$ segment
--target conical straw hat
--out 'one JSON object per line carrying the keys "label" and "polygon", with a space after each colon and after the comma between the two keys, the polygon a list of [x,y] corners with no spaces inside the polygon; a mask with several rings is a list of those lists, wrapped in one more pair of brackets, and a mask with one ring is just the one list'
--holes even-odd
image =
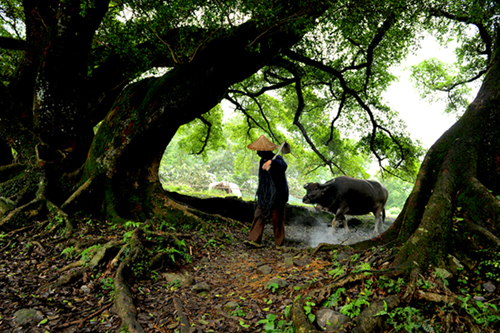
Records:
{"label": "conical straw hat", "polygon": [[279,145],[277,145],[271,142],[263,135],[261,135],[256,141],[248,145],[247,148],[258,151],[271,151],[275,150],[279,148]]}

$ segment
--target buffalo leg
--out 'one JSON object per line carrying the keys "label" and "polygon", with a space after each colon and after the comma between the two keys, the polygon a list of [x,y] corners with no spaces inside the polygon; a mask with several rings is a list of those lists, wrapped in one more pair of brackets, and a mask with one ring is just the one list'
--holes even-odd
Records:
{"label": "buffalo leg", "polygon": [[339,221],[336,216],[332,221],[332,229],[335,229],[337,225],[337,222]]}
{"label": "buffalo leg", "polygon": [[345,218],[345,214],[347,213],[349,209],[347,205],[343,204],[337,209],[334,220],[332,222],[332,227],[334,228],[336,224],[337,221],[343,221],[345,229],[345,230],[348,234],[349,231],[347,219]]}
{"label": "buffalo leg", "polygon": [[374,231],[374,235],[376,235],[380,234],[380,228],[379,224],[381,223],[381,219],[380,216],[375,215],[375,222]]}
{"label": "buffalo leg", "polygon": [[337,215],[332,221],[332,229],[335,229],[338,221],[343,221],[346,232],[350,232],[349,231],[347,220],[344,215],[341,218],[337,219]]}
{"label": "buffalo leg", "polygon": [[384,219],[385,214],[385,210],[383,214],[382,211],[382,209],[378,209],[374,212],[375,218],[374,235],[378,235],[381,233]]}

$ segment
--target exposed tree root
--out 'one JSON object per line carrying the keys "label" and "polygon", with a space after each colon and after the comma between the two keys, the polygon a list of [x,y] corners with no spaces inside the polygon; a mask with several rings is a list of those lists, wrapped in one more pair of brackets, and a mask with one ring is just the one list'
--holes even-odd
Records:
{"label": "exposed tree root", "polygon": [[468,220],[473,221],[477,224],[481,224],[482,227],[487,228],[498,234],[498,222],[498,216],[500,216],[500,201],[492,194],[490,189],[485,186],[475,177],[471,177],[468,181],[466,187],[459,193],[457,203]]}
{"label": "exposed tree root", "polygon": [[140,240],[140,229],[136,229],[130,243],[130,251],[126,258],[122,261],[117,270],[114,281],[115,291],[115,305],[114,307],[122,321],[121,327],[128,330],[128,332],[135,333],[140,333],[145,332],[137,320],[137,311],[133,301],[133,295],[125,277],[130,271],[130,266],[134,260],[140,256],[143,250]]}
{"label": "exposed tree root", "polygon": [[9,212],[0,222],[0,229],[7,229],[7,226],[20,226],[24,225],[25,221],[30,220],[34,217],[38,216],[42,208],[44,207],[45,201],[37,198],[30,202],[15,209]]}
{"label": "exposed tree root", "polygon": [[[101,264],[110,251],[113,252],[113,248],[120,246],[124,242],[121,240],[113,240],[101,246],[89,248],[85,258],[82,257],[81,259],[59,269],[60,273],[77,267],[88,266],[91,270],[95,268]],[[79,253],[83,252],[83,248],[82,250],[81,245],[75,247],[75,252]],[[100,244],[95,240],[85,243],[88,245]]]}
{"label": "exposed tree root", "polygon": [[[103,239],[88,237],[81,239],[71,239],[66,242],[67,255],[80,256],[78,260],[59,269],[60,273],[64,273],[59,279],[40,288],[39,292],[45,292],[82,279],[88,272],[105,267],[105,271],[101,276],[110,276],[115,269],[114,284],[115,295],[113,304],[115,310],[122,321],[122,328],[126,328],[127,331],[140,333],[145,331],[137,319],[137,312],[133,301],[134,295],[128,283],[131,276],[133,264],[139,261],[147,263],[148,259],[143,257],[146,253],[143,249],[142,239],[145,232],[149,235],[147,242],[166,244],[183,244],[180,238],[189,238],[189,235],[180,233],[165,233],[152,230],[148,223],[143,223],[143,229],[139,228],[134,231],[127,244],[120,238],[116,238],[103,243]],[[188,332],[190,327],[189,322],[186,316],[182,317],[182,305],[179,299],[175,306],[179,308],[179,314],[181,321],[180,332]],[[66,217],[65,212],[47,200],[47,206],[57,216]],[[80,327],[86,320],[99,313],[97,312],[78,322]],[[162,260],[161,256],[156,258],[160,263]],[[77,323],[68,323],[69,327]],[[99,310],[104,311],[109,305]],[[123,260],[123,254],[127,254]]]}
{"label": "exposed tree root", "polygon": [[124,244],[126,245],[123,245],[114,258],[108,263],[107,268],[105,275],[109,274],[116,266],[118,266],[119,259],[123,252],[127,250],[125,249],[128,249],[128,244]]}
{"label": "exposed tree root", "polygon": [[179,298],[173,296],[174,306],[177,312],[177,314],[179,318],[179,333],[189,333],[190,331],[190,324],[188,319],[184,312],[183,308],[182,303]]}
{"label": "exposed tree root", "polygon": [[467,226],[468,227],[473,231],[480,234],[482,236],[497,247],[500,247],[500,239],[491,232],[485,228],[477,224],[468,221]]}
{"label": "exposed tree root", "polygon": [[75,203],[80,196],[86,191],[89,190],[94,178],[92,177],[91,177],[72,194],[61,206],[61,209],[65,209]]}
{"label": "exposed tree root", "polygon": [[430,302],[438,302],[452,304],[462,304],[462,302],[458,298],[454,296],[449,294],[445,295],[429,292],[425,292],[419,289],[418,293],[418,297],[419,299],[423,299]]}
{"label": "exposed tree root", "polygon": [[410,274],[409,273],[410,280],[407,284],[407,287],[404,295],[402,299],[408,302],[414,297],[415,293],[418,288],[418,286],[417,282],[420,275],[420,269],[417,267],[412,270]]}
{"label": "exposed tree root", "polygon": [[64,222],[65,226],[65,232],[63,237],[65,238],[69,238],[74,233],[74,229],[73,224],[71,220],[68,215],[62,209],[58,207],[50,201],[48,199],[46,203],[48,211],[58,218],[55,219],[60,219]]}
{"label": "exposed tree root", "polygon": [[290,313],[291,319],[294,323],[295,331],[296,333],[319,332],[310,322],[304,311],[304,308],[307,302],[313,302],[318,304],[329,297],[331,295],[339,288],[354,282],[363,280],[365,277],[364,273],[360,273],[356,274],[350,274],[341,278],[336,282],[330,284],[325,287],[319,289],[315,289],[310,291],[294,302],[291,308]]}
{"label": "exposed tree root", "polygon": [[81,278],[88,269],[88,267],[78,267],[78,268],[71,269],[73,270],[68,274],[66,274],[62,276],[57,280],[54,282],[44,286],[39,289],[38,292],[43,292],[52,290],[67,284],[69,284]]}
{"label": "exposed tree root", "polygon": [[0,166],[0,180],[7,179],[8,179],[13,175],[19,174],[21,172],[26,168],[26,166],[22,164],[14,163],[15,164],[4,165]]}
{"label": "exposed tree root", "polygon": [[[476,301],[472,300],[465,302],[452,293],[444,294],[446,295],[430,292],[425,292],[419,289],[418,294],[418,298],[426,301],[432,303],[440,303],[460,306],[462,308],[473,307]],[[467,314],[465,318],[465,322],[471,332],[488,332],[495,333],[498,331],[492,327],[486,327],[484,326],[480,327],[474,322],[474,318],[468,314]],[[499,309],[494,310],[490,307],[490,311],[498,316],[500,313]]]}
{"label": "exposed tree root", "polygon": [[99,310],[94,312],[88,316],[80,320],[70,322],[57,326],[57,330],[58,329],[69,327],[78,324],[77,328],[81,328],[87,321],[93,318],[101,313],[113,305],[113,302],[109,302],[109,303],[105,305]]}
{"label": "exposed tree root", "polygon": [[33,225],[25,226],[21,228],[9,231],[7,234],[7,237],[13,237],[13,236],[26,230],[32,229],[37,227],[39,228],[43,228],[45,225],[49,223],[49,221],[43,221],[36,225]]}
{"label": "exposed tree root", "polygon": [[338,244],[320,243],[313,252],[313,254],[316,254],[318,252],[325,251],[329,251],[336,250],[342,248],[343,248],[343,246]]}
{"label": "exposed tree root", "polygon": [[82,258],[79,260],[59,269],[60,273],[61,272],[71,271],[70,272],[62,276],[54,282],[47,285],[43,286],[38,290],[41,292],[54,289],[62,286],[68,284],[72,283],[83,276],[86,272],[95,268],[102,263],[105,258],[107,253],[116,246],[121,244],[123,242],[120,240],[114,240],[105,244],[104,246],[91,248],[88,252],[88,258],[92,258],[88,263],[86,259]]}

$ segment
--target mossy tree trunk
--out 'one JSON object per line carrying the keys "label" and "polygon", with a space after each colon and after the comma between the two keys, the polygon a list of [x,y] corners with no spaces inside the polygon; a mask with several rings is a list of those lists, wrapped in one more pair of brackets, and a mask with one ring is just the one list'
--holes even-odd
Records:
{"label": "mossy tree trunk", "polygon": [[449,260],[449,255],[455,256],[467,263],[473,251],[476,235],[481,246],[498,245],[498,236],[500,232],[500,201],[496,198],[500,193],[500,61],[497,56],[493,61],[477,96],[465,113],[429,150],[421,166],[414,188],[397,220],[384,234],[373,240],[357,245],[363,247],[396,241],[401,247],[393,266],[403,269],[425,269],[430,265],[446,267]]}

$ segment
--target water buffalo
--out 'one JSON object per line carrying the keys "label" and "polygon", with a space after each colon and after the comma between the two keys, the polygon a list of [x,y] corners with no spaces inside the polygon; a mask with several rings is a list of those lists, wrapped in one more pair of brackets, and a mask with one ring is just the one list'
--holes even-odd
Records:
{"label": "water buffalo", "polygon": [[309,204],[317,204],[325,208],[336,215],[332,222],[332,227],[335,227],[337,222],[343,220],[347,232],[349,231],[346,219],[344,215],[348,213],[350,215],[364,215],[372,212],[375,216],[375,226],[374,233],[379,234],[382,230],[382,224],[385,219],[385,207],[388,197],[388,191],[383,185],[376,181],[357,179],[344,176],[340,176],[329,181],[323,184],[315,183],[309,183],[303,186],[307,191],[302,202]]}

